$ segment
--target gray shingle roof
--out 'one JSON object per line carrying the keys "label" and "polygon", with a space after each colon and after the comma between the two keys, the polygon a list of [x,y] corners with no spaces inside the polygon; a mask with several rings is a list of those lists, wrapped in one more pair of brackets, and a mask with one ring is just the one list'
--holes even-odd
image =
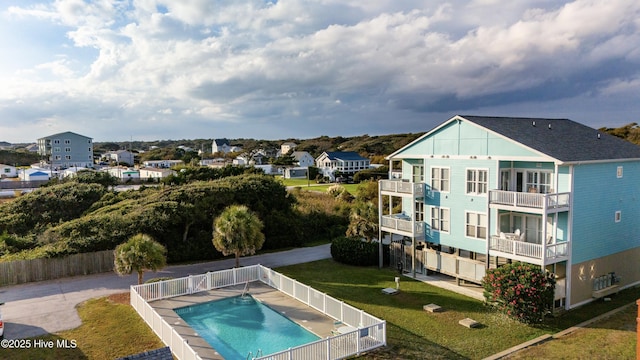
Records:
{"label": "gray shingle roof", "polygon": [[214,139],[213,142],[218,146],[226,145],[230,145],[229,140],[227,139]]}
{"label": "gray shingle roof", "polygon": [[345,152],[326,152],[326,153],[331,161],[332,160],[336,159],[348,161],[359,160],[366,160],[368,159],[361,156],[356,152],[348,151]]}
{"label": "gray shingle roof", "polygon": [[573,121],[568,119],[493,117],[460,115],[460,117],[513,140],[563,162],[591,161],[602,160],[629,159],[640,159],[640,146]]}

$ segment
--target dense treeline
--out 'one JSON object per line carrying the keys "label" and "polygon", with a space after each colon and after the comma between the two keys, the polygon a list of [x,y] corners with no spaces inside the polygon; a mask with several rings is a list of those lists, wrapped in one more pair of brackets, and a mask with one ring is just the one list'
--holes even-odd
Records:
{"label": "dense treeline", "polygon": [[39,162],[40,158],[38,154],[24,150],[17,151],[11,150],[0,150],[0,164],[4,164],[14,166],[28,166],[34,163]]}
{"label": "dense treeline", "polygon": [[112,249],[137,233],[148,233],[168,249],[168,262],[215,259],[222,256],[212,245],[212,221],[230,204],[246,205],[263,220],[266,240],[263,249],[274,249],[299,246],[320,239],[326,241],[344,232],[348,223],[345,210],[340,210],[335,200],[325,194],[314,194],[324,199],[309,201],[306,206],[298,202],[297,195],[303,197],[307,194],[290,194],[282,184],[269,175],[245,174],[212,181],[197,181],[177,186],[161,186],[144,188],[138,191],[114,192],[99,184],[64,183],[42,188],[0,206],[0,252],[5,259],[64,256],[68,254]]}
{"label": "dense treeline", "polygon": [[[398,134],[374,136],[365,135],[350,137],[334,137],[324,136],[308,139],[259,140],[242,138],[229,140],[231,144],[242,147],[243,152],[250,152],[257,149],[279,149],[281,144],[285,142],[292,142],[297,144],[296,150],[309,152],[315,158],[325,151],[355,151],[364,156],[370,157],[387,155],[400,148],[419,137],[422,133],[409,133],[407,134]],[[110,143],[95,143],[96,152],[104,152],[113,150],[124,149],[144,150],[146,152],[139,155],[141,159],[148,160],[173,159],[182,159],[188,154],[187,164],[192,156],[196,156],[196,152],[200,150],[206,154],[210,155],[212,140],[197,139],[195,140],[168,140],[148,142],[137,141],[133,142]],[[178,146],[185,146],[190,148],[195,152],[191,154]],[[150,150],[150,148],[156,146],[161,148]]]}

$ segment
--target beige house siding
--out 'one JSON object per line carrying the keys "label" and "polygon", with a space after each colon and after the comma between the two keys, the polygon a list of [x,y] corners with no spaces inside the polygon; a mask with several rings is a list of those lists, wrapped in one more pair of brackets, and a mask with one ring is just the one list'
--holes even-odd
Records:
{"label": "beige house siding", "polygon": [[638,283],[637,279],[640,279],[640,266],[625,266],[622,264],[635,264],[640,258],[640,247],[622,252],[581,263],[572,266],[571,277],[572,284],[571,289],[570,307],[578,306],[594,300],[594,281],[600,276],[613,272],[620,279],[616,290],[632,286]]}

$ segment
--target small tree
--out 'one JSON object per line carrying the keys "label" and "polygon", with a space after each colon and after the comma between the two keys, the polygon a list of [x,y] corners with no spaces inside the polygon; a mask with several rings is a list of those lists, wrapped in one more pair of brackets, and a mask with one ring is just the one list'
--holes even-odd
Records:
{"label": "small tree", "polygon": [[350,218],[350,222],[346,232],[346,235],[350,237],[356,237],[365,238],[368,242],[372,242],[373,239],[378,236],[379,227],[378,222],[378,208],[371,202],[362,202],[358,201],[351,210],[349,218]]}
{"label": "small tree", "polygon": [[214,225],[213,244],[216,249],[226,255],[234,254],[236,262],[235,266],[239,268],[239,256],[252,255],[264,245],[265,237],[262,231],[264,226],[261,220],[251,211],[245,205],[231,205],[224,210],[214,221]]}
{"label": "small tree", "polygon": [[512,318],[525,323],[532,323],[542,321],[547,310],[552,305],[555,286],[555,278],[553,274],[546,272],[537,265],[525,263],[512,263],[493,269],[489,269],[482,282],[486,301]]}
{"label": "small tree", "polygon": [[166,250],[164,246],[154,240],[151,236],[144,234],[138,234],[133,236],[126,242],[117,246],[114,252],[114,258],[115,271],[121,276],[130,274],[135,271],[138,275],[138,284],[142,284],[144,272],[148,270],[152,271],[156,271],[163,268],[166,264]]}

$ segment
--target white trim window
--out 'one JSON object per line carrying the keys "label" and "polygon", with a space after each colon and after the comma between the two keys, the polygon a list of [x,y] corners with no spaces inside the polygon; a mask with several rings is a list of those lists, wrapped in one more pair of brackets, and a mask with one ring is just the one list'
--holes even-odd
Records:
{"label": "white trim window", "polygon": [[475,195],[487,194],[488,188],[488,170],[476,169],[467,169],[466,186],[466,194]]}
{"label": "white trim window", "polygon": [[527,171],[526,176],[526,181],[525,188],[527,192],[535,192],[539,193],[546,194],[551,192],[551,185],[552,173],[547,171]]}
{"label": "white trim window", "polygon": [[420,221],[420,222],[424,221],[424,214],[425,216],[424,208],[424,202],[422,201],[416,201],[415,204],[415,221]]}
{"label": "white trim window", "polygon": [[617,223],[621,221],[621,211],[616,211],[615,214],[615,222]]}
{"label": "white trim window", "polygon": [[486,239],[487,233],[487,215],[482,213],[466,212],[465,216],[466,220],[466,228],[465,232],[466,236],[479,239]]}
{"label": "white trim window", "polygon": [[450,229],[450,210],[447,208],[431,207],[431,229],[436,231],[445,232],[449,233]]}
{"label": "white trim window", "polygon": [[450,192],[450,169],[443,167],[431,167],[431,186],[433,190],[444,192]]}
{"label": "white trim window", "polygon": [[617,169],[617,178],[622,178],[623,176],[623,166],[618,166]]}
{"label": "white trim window", "polygon": [[415,183],[423,183],[424,181],[424,168],[423,164],[414,164],[412,167],[412,181]]}

